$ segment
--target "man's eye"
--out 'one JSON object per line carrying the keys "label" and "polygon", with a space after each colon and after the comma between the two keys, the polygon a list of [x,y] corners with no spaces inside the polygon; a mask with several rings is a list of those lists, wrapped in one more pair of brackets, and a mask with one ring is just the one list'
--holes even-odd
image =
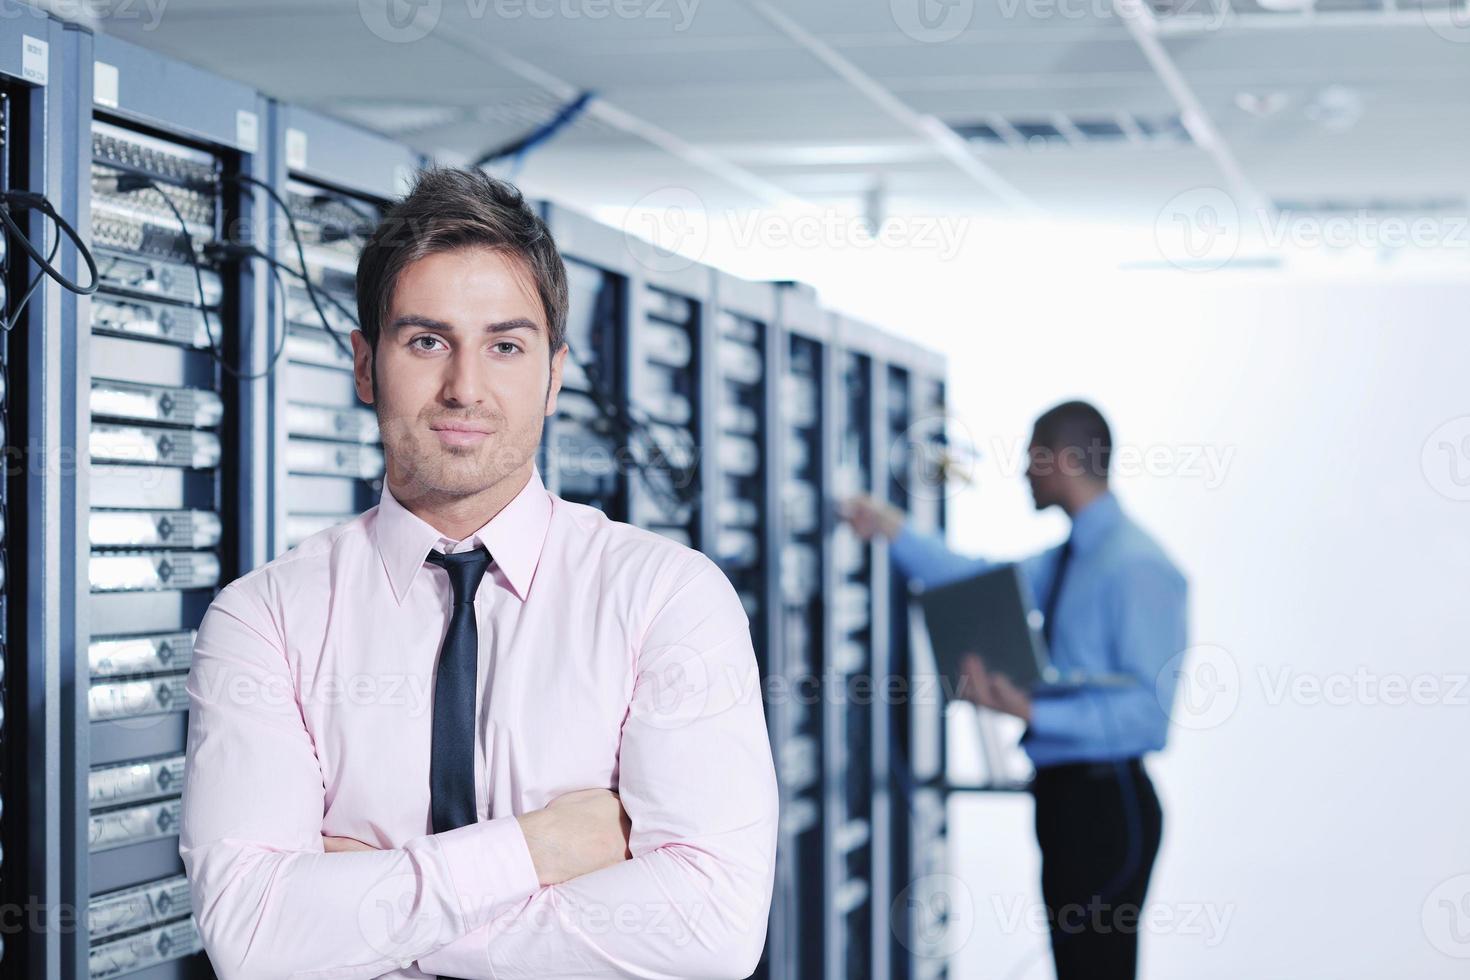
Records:
{"label": "man's eye", "polygon": [[416,338],[410,343],[417,345],[422,341],[428,341],[430,346],[421,346],[420,350],[427,350],[432,349],[432,345],[439,342],[438,338],[431,335],[422,335]]}
{"label": "man's eye", "polygon": [[501,341],[496,344],[495,347],[499,353],[511,354],[519,351],[519,347],[515,343],[507,341]]}

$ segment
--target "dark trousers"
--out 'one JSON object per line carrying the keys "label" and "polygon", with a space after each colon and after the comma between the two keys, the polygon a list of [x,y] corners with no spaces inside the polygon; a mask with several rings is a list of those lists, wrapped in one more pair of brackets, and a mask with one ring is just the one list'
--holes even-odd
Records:
{"label": "dark trousers", "polygon": [[1042,893],[1047,908],[1057,980],[1133,980],[1136,974],[1138,935],[1143,920],[1142,907],[1162,832],[1162,812],[1152,784],[1139,759],[1126,761],[1126,778],[1114,763],[1064,765],[1039,768],[1031,788],[1035,801],[1035,829],[1042,856]]}

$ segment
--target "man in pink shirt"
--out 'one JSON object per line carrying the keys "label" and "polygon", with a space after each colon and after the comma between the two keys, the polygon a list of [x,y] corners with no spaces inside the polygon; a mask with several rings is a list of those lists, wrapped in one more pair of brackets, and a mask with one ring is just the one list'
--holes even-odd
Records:
{"label": "man in pink shirt", "polygon": [[377,411],[388,468],[379,505],[318,535],[223,588],[201,622],[188,681],[190,710],[180,847],[205,948],[220,978],[352,978],[747,977],[763,949],[774,871],[778,798],[748,620],[731,584],[706,556],[546,491],[534,463],[545,417],[555,411],[567,350],[565,269],[545,226],[512,187],[476,171],[427,170],[367,242],[358,266],[359,331],[352,332],[356,393]]}

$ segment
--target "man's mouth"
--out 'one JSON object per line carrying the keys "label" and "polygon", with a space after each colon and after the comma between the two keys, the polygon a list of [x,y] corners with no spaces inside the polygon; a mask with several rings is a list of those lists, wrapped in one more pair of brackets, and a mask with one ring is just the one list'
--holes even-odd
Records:
{"label": "man's mouth", "polygon": [[442,443],[447,446],[471,446],[476,445],[490,435],[489,430],[466,423],[445,422],[430,426]]}

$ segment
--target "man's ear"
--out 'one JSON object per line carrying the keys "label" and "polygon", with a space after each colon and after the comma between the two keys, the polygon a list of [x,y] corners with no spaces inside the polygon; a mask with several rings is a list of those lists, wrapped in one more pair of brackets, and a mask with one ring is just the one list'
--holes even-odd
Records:
{"label": "man's ear", "polygon": [[373,366],[374,350],[360,329],[354,329],[350,336],[354,359],[354,381],[357,394],[361,401],[369,405],[374,404]]}
{"label": "man's ear", "polygon": [[562,384],[564,362],[569,350],[568,344],[563,342],[558,351],[551,357],[550,378],[545,408],[545,415],[550,416],[555,413],[557,406],[557,400]]}

